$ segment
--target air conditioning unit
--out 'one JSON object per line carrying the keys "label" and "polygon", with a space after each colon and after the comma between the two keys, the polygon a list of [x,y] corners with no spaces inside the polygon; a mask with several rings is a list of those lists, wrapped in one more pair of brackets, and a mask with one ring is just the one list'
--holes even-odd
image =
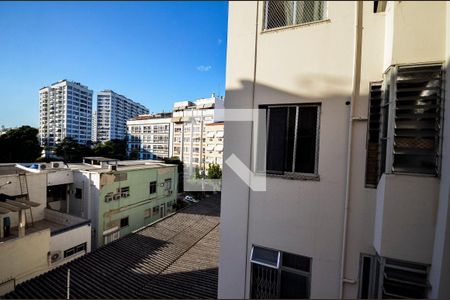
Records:
{"label": "air conditioning unit", "polygon": [[52,168],[59,168],[60,167],[60,163],[56,162],[52,162],[51,165]]}
{"label": "air conditioning unit", "polygon": [[60,251],[52,251],[48,254],[50,255],[51,262],[54,263],[62,259],[62,252]]}
{"label": "air conditioning unit", "polygon": [[118,192],[117,194],[114,194],[113,199],[114,200],[118,200],[122,197],[121,196]]}
{"label": "air conditioning unit", "polygon": [[110,196],[106,196],[105,198],[105,202],[107,203],[113,200],[114,199]]}

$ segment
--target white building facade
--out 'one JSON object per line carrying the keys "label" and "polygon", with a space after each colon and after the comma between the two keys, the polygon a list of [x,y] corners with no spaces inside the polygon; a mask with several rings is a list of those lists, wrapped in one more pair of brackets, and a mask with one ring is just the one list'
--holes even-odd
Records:
{"label": "white building facade", "polygon": [[92,142],[96,142],[97,140],[97,113],[95,110],[92,115],[92,135],[91,133]]}
{"label": "white building facade", "polygon": [[125,97],[125,96],[118,94],[111,90],[105,90],[97,93],[97,141],[102,142],[114,139],[125,139],[127,130],[126,121],[130,119],[142,114],[148,114],[149,110],[144,106]]}
{"label": "white building facade", "polygon": [[[252,190],[228,163],[224,163],[221,208],[221,231],[218,297],[225,298],[450,298],[450,127],[448,106],[450,97],[443,92],[449,88],[447,67],[450,59],[450,5],[445,2],[376,1],[372,2],[278,1],[255,1],[229,3],[224,161],[234,155],[252,172],[251,182],[266,177],[265,190]],[[227,117],[235,109],[259,109],[261,114],[266,114],[267,144],[261,146],[255,122],[231,122]]]}
{"label": "white building facade", "polygon": [[205,166],[205,159],[204,154],[206,146],[206,128],[207,124],[223,121],[224,115],[224,101],[223,97],[217,97],[213,94],[210,98],[199,99],[194,102],[188,101],[183,101],[174,103],[172,121],[174,125],[173,156],[176,156],[187,165],[199,167],[203,169]]}
{"label": "white building facade", "polygon": [[71,137],[81,144],[85,144],[91,141],[92,119],[92,96],[93,92],[88,87],[76,82],[65,80],[61,80],[47,87],[41,88],[39,92],[40,96],[40,118],[39,135],[41,146],[54,146],[61,142],[65,137]]}
{"label": "white building facade", "polygon": [[172,153],[173,133],[174,123],[171,122],[172,113],[159,113],[161,114],[147,115],[142,115],[127,121],[128,134],[127,135],[127,150],[129,156],[133,151],[137,151],[138,155],[137,159],[153,159],[157,160],[172,157]]}

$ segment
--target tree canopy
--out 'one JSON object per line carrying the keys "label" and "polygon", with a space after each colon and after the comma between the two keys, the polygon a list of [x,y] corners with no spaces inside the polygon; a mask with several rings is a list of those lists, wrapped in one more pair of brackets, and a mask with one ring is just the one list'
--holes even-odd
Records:
{"label": "tree canopy", "polygon": [[83,157],[88,156],[92,156],[93,152],[89,146],[78,144],[77,141],[70,137],[66,137],[55,149],[55,154],[60,157],[61,157],[67,162],[81,162]]}
{"label": "tree canopy", "polygon": [[34,162],[41,154],[42,149],[39,144],[38,137],[38,129],[27,126],[22,126],[16,129],[12,129],[8,131],[4,134],[0,136],[0,162],[6,163],[7,162]]}
{"label": "tree canopy", "polygon": [[99,156],[117,159],[122,160],[127,159],[127,144],[125,140],[113,139],[114,140],[107,141],[103,143],[96,144],[93,148],[93,152],[95,156]]}
{"label": "tree canopy", "polygon": [[212,163],[214,164],[209,164],[209,167],[207,172],[208,178],[209,179],[220,179],[222,176],[222,171],[219,166],[220,165]]}

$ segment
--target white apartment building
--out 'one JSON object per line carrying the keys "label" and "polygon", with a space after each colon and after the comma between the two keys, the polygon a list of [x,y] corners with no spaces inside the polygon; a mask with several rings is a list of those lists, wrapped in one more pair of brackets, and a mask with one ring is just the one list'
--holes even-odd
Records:
{"label": "white apartment building", "polygon": [[144,114],[148,114],[149,110],[144,106],[125,97],[125,96],[118,94],[111,90],[103,90],[97,94],[97,141],[102,142],[114,139],[125,139],[127,130],[126,121],[139,115]]}
{"label": "white apartment building", "polygon": [[216,97],[214,93],[210,98],[199,99],[194,102],[188,101],[175,102],[173,108],[173,114],[172,121],[174,124],[173,147],[173,156],[176,156],[188,166],[197,166],[203,169],[205,166],[205,159],[204,154],[206,146],[205,144],[206,138],[206,125],[215,122],[223,121],[224,102],[223,97]]}
{"label": "white apartment building", "polygon": [[92,103],[92,90],[89,90],[87,86],[81,85],[80,83],[66,80],[61,80],[47,87],[44,87],[39,90],[40,98],[40,118],[39,135],[41,146],[54,146],[62,141],[65,137],[71,137],[81,144],[85,144],[91,141]]}
{"label": "white apartment building", "polygon": [[138,159],[155,159],[155,160],[172,157],[172,148],[174,125],[171,121],[172,113],[158,113],[160,114],[144,115],[140,115],[126,122],[128,130],[127,137],[127,146],[128,156],[135,148],[138,152]]}
{"label": "white apartment building", "polygon": [[96,142],[97,140],[97,113],[96,111],[92,113],[92,132],[91,134],[92,142]]}
{"label": "white apartment building", "polygon": [[222,170],[223,166],[223,156],[224,134],[224,122],[217,122],[213,123],[206,124],[205,129],[205,136],[204,149],[203,153],[205,158],[205,168],[208,169],[209,164],[218,164]]}
{"label": "white apartment building", "polygon": [[49,164],[0,164],[0,296],[13,290],[17,284],[39,275],[91,251],[91,221],[69,214],[70,188],[74,182],[73,172],[66,167],[62,162],[53,162]]}
{"label": "white apartment building", "polygon": [[[233,155],[253,173],[239,175],[228,163],[224,164],[222,188],[218,298],[450,298],[450,110],[442,107],[450,105],[450,97],[443,92],[450,88],[448,65],[450,61],[450,6],[449,2],[380,1],[336,2],[332,1],[255,1],[229,3],[226,85],[224,162]],[[233,109],[259,109],[268,133],[260,137],[255,116],[252,122],[232,122]],[[254,182],[266,181],[265,189],[251,189],[242,177]],[[267,144],[259,143],[265,136]]]}

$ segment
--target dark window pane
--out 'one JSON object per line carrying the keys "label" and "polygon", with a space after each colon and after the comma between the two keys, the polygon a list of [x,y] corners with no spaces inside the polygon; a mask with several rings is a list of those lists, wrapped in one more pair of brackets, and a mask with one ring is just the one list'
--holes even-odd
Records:
{"label": "dark window pane", "polygon": [[318,108],[316,107],[300,107],[299,110],[298,126],[297,135],[297,147],[296,152],[295,171],[302,173],[315,173],[316,149],[317,120]]}
{"label": "dark window pane", "polygon": [[80,199],[82,198],[82,189],[78,188],[76,188],[75,193],[75,198]]}
{"label": "dark window pane", "polygon": [[122,218],[120,221],[120,225],[121,227],[125,227],[129,225],[129,220],[127,216],[126,218]]}
{"label": "dark window pane", "polygon": [[309,298],[309,278],[305,276],[285,271],[281,271],[280,292],[280,297],[278,298],[285,299],[304,299]]}
{"label": "dark window pane", "polygon": [[296,113],[296,107],[290,107],[288,108],[287,117],[287,123],[286,146],[286,150],[284,166],[284,171],[289,172],[293,172],[292,167],[293,158],[294,154],[293,152],[295,140],[295,135]]}
{"label": "dark window pane", "polygon": [[296,255],[288,253],[283,253],[282,265],[286,267],[287,267],[299,270],[306,272],[310,272],[310,263],[311,259],[307,257],[299,255]]}
{"label": "dark window pane", "polygon": [[268,111],[269,124],[268,128],[267,151],[267,173],[278,174],[283,174],[285,165],[285,155],[287,144],[287,116],[288,108],[270,108]]}
{"label": "dark window pane", "polygon": [[278,254],[279,252],[277,251],[255,246],[253,249],[251,260],[255,262],[258,262],[270,265],[274,267],[277,267],[278,263]]}
{"label": "dark window pane", "polygon": [[371,270],[371,260],[373,260],[369,257],[364,256],[363,258],[362,256],[362,266],[360,282],[360,295],[361,299],[368,299],[369,297],[370,278]]}

